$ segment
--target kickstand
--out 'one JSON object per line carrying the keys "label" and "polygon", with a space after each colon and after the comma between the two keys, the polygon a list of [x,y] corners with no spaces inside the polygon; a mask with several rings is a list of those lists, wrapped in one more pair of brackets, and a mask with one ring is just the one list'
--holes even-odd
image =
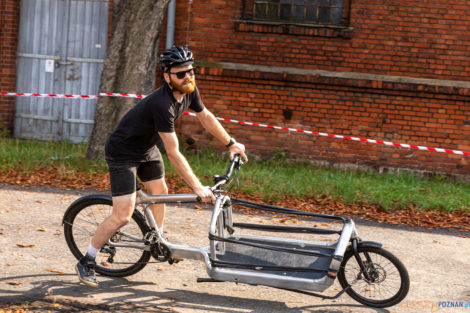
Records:
{"label": "kickstand", "polygon": [[212,279],[214,278],[197,278],[197,283],[213,282],[223,282],[223,281]]}

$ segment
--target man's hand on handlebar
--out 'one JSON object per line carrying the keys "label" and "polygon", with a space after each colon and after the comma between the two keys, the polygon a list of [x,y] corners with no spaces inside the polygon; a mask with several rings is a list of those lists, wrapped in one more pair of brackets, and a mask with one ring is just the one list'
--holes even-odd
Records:
{"label": "man's hand on handlebar", "polygon": [[230,149],[230,160],[233,160],[235,154],[239,154],[242,158],[245,164],[246,163],[248,162],[248,159],[245,153],[245,147],[243,144],[236,142],[236,143],[231,146],[230,145],[229,151]]}
{"label": "man's hand on handlebar", "polygon": [[215,201],[215,197],[213,193],[208,186],[202,186],[198,188],[193,189],[195,190],[193,191],[200,197],[202,202],[211,202]]}

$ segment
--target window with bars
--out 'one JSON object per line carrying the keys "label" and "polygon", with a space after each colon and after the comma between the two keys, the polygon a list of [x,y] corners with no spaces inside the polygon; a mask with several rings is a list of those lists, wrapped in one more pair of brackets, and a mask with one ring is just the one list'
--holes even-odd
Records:
{"label": "window with bars", "polygon": [[353,37],[354,30],[349,21],[351,0],[242,0],[241,20],[235,20],[235,30],[243,32],[250,32],[267,33],[284,34],[304,36],[341,37],[347,39]]}
{"label": "window with bars", "polygon": [[252,0],[252,10],[251,15],[253,20],[268,21],[273,21],[291,23],[299,23],[325,25],[330,25],[347,26],[348,22],[347,13],[347,7],[349,0]]}

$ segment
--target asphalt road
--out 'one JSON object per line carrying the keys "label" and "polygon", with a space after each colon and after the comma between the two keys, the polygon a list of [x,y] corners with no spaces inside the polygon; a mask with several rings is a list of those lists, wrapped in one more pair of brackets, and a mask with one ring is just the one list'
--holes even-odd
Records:
{"label": "asphalt road", "polygon": [[[7,303],[46,302],[51,306],[48,310],[77,312],[86,310],[122,312],[260,312],[404,312],[470,312],[470,308],[449,308],[437,307],[438,301],[460,301],[466,303],[470,300],[470,239],[462,234],[445,231],[424,231],[384,225],[357,223],[357,229],[362,239],[380,242],[403,262],[409,271],[411,282],[410,292],[404,302],[388,309],[376,309],[362,306],[345,294],[336,300],[324,300],[309,296],[267,287],[228,283],[196,283],[197,277],[207,277],[204,265],[199,261],[185,260],[177,264],[159,263],[148,264],[141,272],[127,278],[110,278],[99,276],[100,289],[93,289],[78,283],[73,267],[76,261],[66,246],[61,223],[62,217],[68,205],[81,195],[92,193],[92,191],[68,191],[41,188],[25,189],[0,185],[0,308],[8,307]],[[207,244],[207,230],[211,212],[207,209],[195,209],[191,207],[169,207],[167,213],[166,234],[173,243],[203,246]],[[240,214],[235,219],[255,223],[278,217]],[[336,283],[323,294],[331,296],[338,292],[340,284]],[[42,312],[38,307],[32,311]]]}

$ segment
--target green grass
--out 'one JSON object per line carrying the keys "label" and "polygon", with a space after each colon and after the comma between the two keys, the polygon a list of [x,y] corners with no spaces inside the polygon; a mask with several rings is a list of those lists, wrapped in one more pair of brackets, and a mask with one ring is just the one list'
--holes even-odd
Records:
{"label": "green grass", "polygon": [[[375,173],[321,168],[305,162],[287,162],[281,158],[268,161],[250,161],[242,170],[241,178],[243,191],[260,194],[264,200],[281,200],[290,196],[296,196],[301,198],[316,197],[328,195],[333,199],[351,203],[377,204],[387,209],[398,209],[413,205],[425,209],[436,209],[448,212],[459,208],[470,211],[470,187],[469,183],[445,180],[440,176],[429,178],[423,178],[407,173],[395,173],[379,174]],[[225,162],[220,160],[215,153],[204,153],[204,155],[193,159],[188,158],[189,162],[194,165],[196,172],[200,176],[206,173],[223,172],[226,166]]]}
{"label": "green grass", "polygon": [[70,170],[93,172],[107,172],[107,167],[105,161],[97,162],[86,160],[85,155],[87,147],[85,144],[71,144],[67,142],[50,142],[27,140],[20,140],[8,138],[0,138],[0,171],[5,173],[10,169],[14,169],[18,168],[24,171],[33,171],[36,169],[46,169],[51,166],[62,168],[66,168]]}
{"label": "green grass", "polygon": [[[387,209],[399,209],[412,205],[424,209],[436,209],[449,212],[456,209],[470,210],[470,184],[466,183],[446,180],[440,176],[429,178],[421,178],[407,173],[397,174],[391,173],[385,174],[320,168],[308,163],[286,162],[281,156],[268,161],[260,161],[252,160],[242,168],[240,178],[242,190],[247,193],[258,194],[265,200],[280,200],[293,196],[304,198],[317,197],[327,195],[333,199],[350,203],[377,204]],[[25,171],[54,166],[71,170],[102,173],[106,173],[106,164],[102,162],[91,162],[85,159],[86,145],[75,145],[64,142],[51,142],[29,141],[1,138],[0,143],[0,159],[2,163],[0,170],[5,172],[9,169],[19,167]],[[228,165],[228,159],[211,150],[205,150],[197,154],[188,151],[184,152],[196,175],[206,184],[211,184],[212,174],[224,174]],[[164,157],[167,172],[171,174],[175,173],[166,157]]]}

